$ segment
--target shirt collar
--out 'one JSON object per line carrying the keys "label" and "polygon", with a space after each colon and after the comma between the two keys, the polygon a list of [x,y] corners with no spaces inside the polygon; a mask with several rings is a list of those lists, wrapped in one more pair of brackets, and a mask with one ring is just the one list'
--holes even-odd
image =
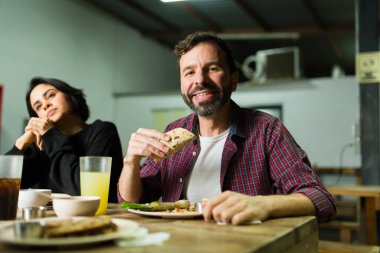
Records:
{"label": "shirt collar", "polygon": [[231,101],[231,106],[233,118],[232,117],[231,136],[236,135],[242,138],[245,138],[245,130],[244,125],[245,127],[244,120],[244,110],[240,107],[232,100]]}

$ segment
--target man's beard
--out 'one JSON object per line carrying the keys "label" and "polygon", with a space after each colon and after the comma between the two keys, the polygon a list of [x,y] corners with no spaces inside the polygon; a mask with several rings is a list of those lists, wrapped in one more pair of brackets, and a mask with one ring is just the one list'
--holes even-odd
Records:
{"label": "man's beard", "polygon": [[[182,92],[182,96],[185,103],[199,116],[207,117],[212,116],[221,111],[223,107],[230,99],[231,93],[232,93],[231,89],[222,86],[222,89],[216,86],[208,84],[204,84],[206,85],[201,85],[195,90],[190,94],[188,93],[186,97]],[[216,92],[217,94],[217,98],[212,101],[202,102],[197,106],[193,103],[192,99],[193,95],[195,92],[204,90],[206,89],[212,92]]]}

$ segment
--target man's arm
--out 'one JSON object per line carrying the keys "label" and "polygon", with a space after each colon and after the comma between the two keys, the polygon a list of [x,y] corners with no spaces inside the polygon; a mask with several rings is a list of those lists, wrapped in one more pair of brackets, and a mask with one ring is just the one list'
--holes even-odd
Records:
{"label": "man's arm", "polygon": [[141,197],[142,189],[142,187],[139,172],[140,170],[139,165],[129,164],[124,158],[124,164],[122,172],[119,179],[118,188],[119,193],[123,200],[131,202],[138,202]]}
{"label": "man's arm", "polygon": [[212,217],[215,221],[219,221],[236,225],[248,223],[254,220],[265,220],[272,217],[301,216],[304,215],[315,215],[315,208],[310,199],[302,194],[297,193],[288,195],[253,196],[251,196],[229,191],[225,191],[219,196],[210,200],[206,205],[204,211],[204,218],[208,223]]}
{"label": "man's arm", "polygon": [[124,159],[124,164],[122,172],[119,179],[118,188],[119,194],[122,199],[123,200],[131,202],[137,202],[140,200],[142,193],[142,185],[140,177],[140,162],[142,158],[150,156],[154,154],[160,157],[164,157],[165,154],[169,151],[168,147],[159,141],[160,139],[168,141],[170,140],[170,136],[164,134],[158,131],[150,129],[144,129],[140,128],[136,132],[132,134],[129,143],[126,155]]}
{"label": "man's arm", "polygon": [[273,185],[276,192],[286,195],[299,193],[310,200],[313,204],[315,211],[315,215],[319,223],[326,222],[332,219],[336,213],[333,196],[328,192],[319,178],[312,169],[306,153],[296,142],[290,133],[280,121],[276,120],[270,123],[267,128],[270,134],[266,135],[266,151],[269,159],[268,163],[271,175],[274,181]]}

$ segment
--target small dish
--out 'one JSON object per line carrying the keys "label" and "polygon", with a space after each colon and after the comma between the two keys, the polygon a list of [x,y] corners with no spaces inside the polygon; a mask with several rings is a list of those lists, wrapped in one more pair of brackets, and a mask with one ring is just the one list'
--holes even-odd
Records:
{"label": "small dish", "polygon": [[48,209],[44,206],[40,206],[38,207],[28,207],[22,208],[22,216],[23,220],[28,221],[33,220],[31,219],[44,218],[46,215],[46,209]]}
{"label": "small dish", "polygon": [[22,189],[19,191],[18,206],[20,209],[28,207],[33,207],[46,206],[49,201],[51,197],[52,190],[50,189]]}
{"label": "small dish", "polygon": [[60,198],[53,198],[53,208],[57,216],[61,218],[65,218],[77,216],[94,216],[99,206],[100,202],[100,197],[94,196],[70,196],[72,197]]}

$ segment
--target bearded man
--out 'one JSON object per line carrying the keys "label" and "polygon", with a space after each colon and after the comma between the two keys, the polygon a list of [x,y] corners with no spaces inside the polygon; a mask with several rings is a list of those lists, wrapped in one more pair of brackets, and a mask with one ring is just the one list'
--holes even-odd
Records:
{"label": "bearded man", "polygon": [[[185,102],[194,112],[188,116],[170,123],[165,132],[179,127],[187,129],[197,135],[196,139],[176,153],[157,163],[150,157],[154,156],[164,157],[170,150],[159,140],[170,141],[171,137],[155,130],[141,128],[132,134],[124,161],[123,171],[119,179],[118,190],[119,201],[139,202],[143,203],[157,200],[161,198],[163,202],[170,202],[185,198],[193,202],[200,202],[205,198],[209,199],[203,211],[203,215],[206,222],[213,220],[237,225],[248,223],[254,220],[264,220],[274,217],[315,215],[319,222],[327,222],[335,216],[336,211],[333,199],[312,169],[306,153],[300,147],[280,120],[261,111],[241,108],[231,99],[231,95],[237,88],[238,74],[232,54],[224,41],[212,33],[198,32],[190,35],[176,45],[174,51],[178,60],[182,96]],[[148,157],[141,169],[140,167],[142,157]]]}

